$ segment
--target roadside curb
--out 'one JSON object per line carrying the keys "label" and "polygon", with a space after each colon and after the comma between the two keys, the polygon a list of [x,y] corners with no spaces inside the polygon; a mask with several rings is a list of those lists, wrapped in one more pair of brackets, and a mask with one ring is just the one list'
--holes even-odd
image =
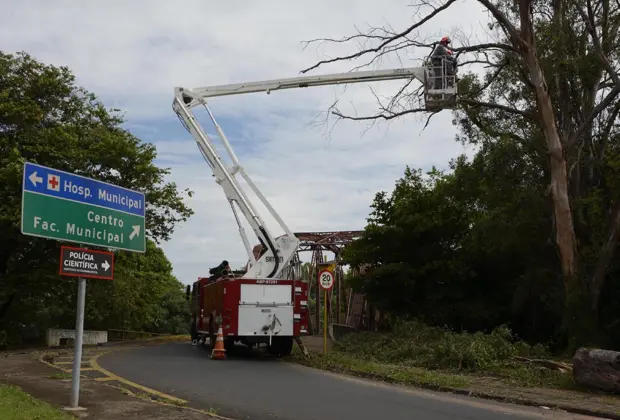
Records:
{"label": "roadside curb", "polygon": [[[149,402],[152,403],[170,407],[177,408],[184,410],[191,411],[206,415],[212,418],[220,420],[234,420],[234,419],[215,414],[205,410],[189,406],[179,405],[165,401],[152,399],[148,399]],[[139,399],[145,399],[141,397],[141,396],[134,392],[118,386],[107,384],[104,385],[116,389],[120,392],[126,393],[134,398]]]}
{"label": "roadside curb", "polygon": [[[138,399],[148,402],[203,414],[211,418],[221,420],[234,420],[206,410],[189,406],[189,401],[184,400],[151,388],[149,388],[119,376],[101,367],[98,362],[99,357],[110,353],[167,343],[145,343],[145,345],[139,343],[134,342],[123,345],[117,346],[107,346],[92,354],[83,354],[83,365],[88,364],[87,368],[82,367],[81,372],[94,371],[104,376],[94,377],[80,373],[81,380],[87,380],[100,383],[101,385],[116,389],[117,391]],[[44,360],[45,352],[42,352],[42,356],[36,358],[37,361],[53,368],[64,372],[70,374],[72,373],[72,365],[67,364],[61,365]],[[65,358],[70,354],[73,355],[73,350],[63,352]]]}
{"label": "roadside curb", "polygon": [[533,407],[547,407],[550,409],[560,410],[569,413],[589,416],[613,420],[620,420],[620,413],[610,411],[587,409],[563,404],[551,403],[542,403],[528,398],[510,397],[489,393],[479,392],[466,389],[448,387],[439,385],[425,384],[410,385],[387,377],[370,373],[359,372],[345,368],[341,370],[324,367],[318,367],[299,359],[292,358],[285,361],[287,362],[303,366],[318,370],[349,376],[408,387],[453,394],[501,402]]}

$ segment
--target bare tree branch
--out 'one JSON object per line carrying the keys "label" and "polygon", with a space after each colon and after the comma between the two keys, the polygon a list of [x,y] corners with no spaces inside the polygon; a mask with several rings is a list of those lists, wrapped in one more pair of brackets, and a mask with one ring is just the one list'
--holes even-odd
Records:
{"label": "bare tree branch", "polygon": [[493,16],[496,20],[507,33],[509,36],[514,47],[519,48],[521,47],[522,41],[517,30],[514,26],[504,14],[500,11],[498,7],[493,4],[490,0],[478,0]]}
{"label": "bare tree branch", "polygon": [[491,75],[486,83],[479,89],[478,90],[471,93],[473,96],[477,96],[489,88],[489,87],[499,76],[509,63],[505,62],[499,66],[495,72]]}
{"label": "bare tree branch", "polygon": [[485,64],[486,69],[487,68],[492,67],[497,67],[501,65],[500,63],[494,63],[487,60],[479,60],[473,59],[475,60],[470,60],[459,63],[460,66],[463,66],[473,64]]}
{"label": "bare tree branch", "polygon": [[618,85],[596,106],[571,137],[570,142],[573,143],[582,136],[588,130],[590,125],[595,118],[616,99],[617,96],[620,95],[620,85]]}
{"label": "bare tree branch", "polygon": [[414,80],[412,79],[411,79],[401,87],[397,93],[392,97],[387,107],[391,108],[395,106],[397,101],[401,98],[406,88],[409,87]]}
{"label": "bare tree branch", "polygon": [[325,42],[338,43],[345,43],[353,40],[360,39],[364,40],[373,39],[383,41],[390,37],[379,35],[375,35],[374,32],[376,31],[383,30],[380,28],[373,28],[367,33],[362,33],[356,26],[357,34],[339,39],[329,38],[319,38],[307,41],[302,41],[302,44],[305,44],[302,51],[306,49],[311,43],[319,42],[323,43]]}
{"label": "bare tree branch", "polygon": [[375,54],[371,60],[363,64],[357,66],[352,69],[352,71],[360,70],[358,69],[369,66],[380,60],[385,56],[391,53],[396,53],[398,56],[398,51],[411,47],[416,44],[414,44],[407,40],[404,40],[395,45],[392,45]]}
{"label": "bare tree branch", "polygon": [[461,53],[473,52],[483,50],[501,50],[513,52],[517,52],[516,51],[513,46],[507,44],[497,43],[484,43],[480,44],[476,44],[476,45],[453,48],[453,52],[457,53],[457,57]]}
{"label": "bare tree branch", "polygon": [[611,64],[607,57],[607,55],[602,45],[596,30],[595,16],[592,7],[591,0],[587,0],[586,5],[587,9],[587,13],[583,10],[577,2],[573,0],[572,2],[585,24],[588,31],[598,57],[598,58],[607,71],[608,75],[616,86],[620,86],[620,77]]}
{"label": "bare tree branch", "polygon": [[608,143],[610,134],[617,119],[620,113],[620,101],[618,101],[611,112],[606,124],[602,131],[600,137],[601,139],[597,149],[597,155],[599,158],[603,156],[606,147]]}
{"label": "bare tree branch", "polygon": [[421,131],[419,132],[421,133],[427,128],[429,124],[432,117],[439,113],[441,111],[433,111],[428,117]]}
{"label": "bare tree branch", "polygon": [[483,107],[489,109],[495,109],[503,111],[512,114],[521,116],[528,119],[532,119],[536,117],[536,114],[530,111],[524,111],[514,108],[500,104],[482,102],[465,98],[461,98],[463,99],[459,99],[459,103],[478,107]]}
{"label": "bare tree branch", "polygon": [[403,31],[392,36],[380,43],[377,47],[365,49],[356,53],[345,56],[324,60],[318,62],[312,66],[301,71],[302,74],[317,68],[322,65],[339,61],[344,61],[358,58],[369,53],[377,53],[392,42],[404,37],[430,20],[442,11],[450,7],[456,0],[447,0],[447,2],[441,6],[436,8],[430,13],[420,20]]}
{"label": "bare tree branch", "polygon": [[409,109],[399,112],[395,112],[388,114],[381,113],[369,116],[356,117],[350,116],[345,115],[337,111],[332,111],[332,113],[342,119],[357,121],[361,121],[376,120],[380,119],[389,120],[393,119],[409,114],[427,112],[426,108],[417,108],[415,109]]}

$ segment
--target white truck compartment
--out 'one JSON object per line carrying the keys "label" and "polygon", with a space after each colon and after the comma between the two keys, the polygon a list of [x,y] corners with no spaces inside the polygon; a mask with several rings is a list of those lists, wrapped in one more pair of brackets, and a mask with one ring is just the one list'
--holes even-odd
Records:
{"label": "white truck compartment", "polygon": [[292,285],[267,284],[241,284],[240,302],[238,311],[238,335],[257,336],[292,336],[294,332],[294,311],[292,299]]}

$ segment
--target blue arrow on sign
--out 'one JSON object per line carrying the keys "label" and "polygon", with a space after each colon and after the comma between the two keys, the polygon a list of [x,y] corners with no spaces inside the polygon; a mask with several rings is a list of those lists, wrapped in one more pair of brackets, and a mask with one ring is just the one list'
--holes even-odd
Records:
{"label": "blue arrow on sign", "polygon": [[145,197],[143,193],[96,180],[36,164],[26,162],[24,167],[23,190],[63,199],[125,212],[143,217],[145,216]]}

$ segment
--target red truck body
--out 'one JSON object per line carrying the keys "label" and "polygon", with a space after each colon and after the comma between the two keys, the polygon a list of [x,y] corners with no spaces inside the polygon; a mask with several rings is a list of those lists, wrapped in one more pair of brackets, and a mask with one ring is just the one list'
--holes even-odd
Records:
{"label": "red truck body", "polygon": [[193,285],[191,292],[191,335],[194,343],[209,338],[212,343],[221,325],[225,346],[229,348],[238,341],[250,347],[264,343],[268,345],[271,352],[278,356],[290,355],[294,339],[307,334],[309,322],[308,297],[308,283],[298,280],[231,278],[223,278],[211,283],[208,276],[197,280]]}

